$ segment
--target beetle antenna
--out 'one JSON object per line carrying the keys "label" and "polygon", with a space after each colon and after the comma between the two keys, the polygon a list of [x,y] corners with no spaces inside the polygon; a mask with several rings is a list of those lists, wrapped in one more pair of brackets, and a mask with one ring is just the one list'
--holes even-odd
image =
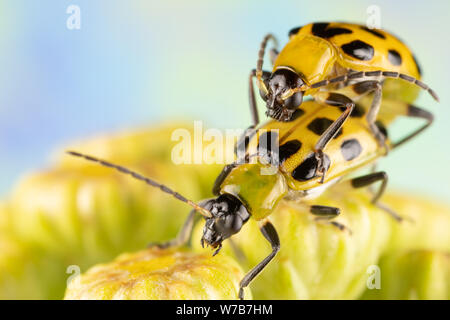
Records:
{"label": "beetle antenna", "polygon": [[353,72],[349,73],[327,80],[323,80],[315,83],[309,86],[309,88],[314,89],[319,88],[333,84],[340,83],[344,82],[348,80],[360,79],[365,78],[376,77],[395,78],[404,80],[415,85],[428,92],[433,98],[435,100],[439,103],[439,98],[435,91],[423,82],[411,76],[397,72],[387,71],[383,71],[380,70],[376,71],[369,71]]}
{"label": "beetle antenna", "polygon": [[269,40],[273,40],[275,48],[277,45],[277,41],[274,35],[270,34],[267,34],[261,43],[260,49],[258,53],[257,67],[256,70],[256,76],[259,83],[261,80],[262,74],[262,70],[265,52],[266,47]]}
{"label": "beetle antenna", "polygon": [[192,207],[197,211],[204,216],[208,218],[213,217],[210,211],[200,206],[194,202],[188,199],[164,185],[157,182],[156,181],[141,175],[140,174],[122,166],[114,164],[110,162],[100,159],[88,155],[73,151],[67,151],[68,154],[77,157],[83,158],[89,161],[98,163],[103,166],[109,167],[115,169],[120,172],[129,175],[138,180],[144,181],[146,183],[151,186],[158,188],[165,193],[169,194],[181,201],[186,203]]}

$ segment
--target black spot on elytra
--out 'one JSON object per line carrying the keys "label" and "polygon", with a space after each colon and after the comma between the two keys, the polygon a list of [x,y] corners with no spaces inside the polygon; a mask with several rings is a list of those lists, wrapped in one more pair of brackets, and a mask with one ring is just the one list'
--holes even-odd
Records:
{"label": "black spot on elytra", "polygon": [[[326,131],[334,121],[330,119],[326,118],[316,118],[308,124],[307,128],[311,131],[320,136],[321,135]],[[334,138],[336,139],[338,137],[342,134],[342,127],[337,133]]]}
{"label": "black spot on elytra", "polygon": [[354,139],[348,139],[350,140],[345,140],[341,145],[340,149],[343,156],[346,161],[349,161],[354,159],[360,155],[362,151],[362,148],[358,140]]}
{"label": "black spot on elytra", "polygon": [[393,49],[392,49],[388,51],[388,59],[392,65],[396,66],[400,66],[402,64],[402,60],[401,56],[399,52]]}
{"label": "black spot on elytra", "polygon": [[374,48],[370,45],[360,40],[355,40],[351,42],[341,46],[342,50],[348,55],[353,57],[359,60],[367,61],[372,59],[374,55]]}
{"label": "black spot on elytra", "polygon": [[279,140],[278,133],[275,131],[266,131],[260,135],[258,143],[258,155],[261,157],[266,158],[266,161],[271,162],[272,162],[272,159],[279,159],[277,155],[278,155],[279,149]]}
{"label": "black spot on elytra", "polygon": [[320,34],[324,34],[323,33],[327,27],[328,27],[329,23],[314,23],[311,30],[314,36],[315,35],[320,36]]}
{"label": "black spot on elytra", "polygon": [[351,30],[344,28],[338,28],[340,27],[334,28],[329,28],[328,30],[329,23],[314,23],[312,27],[312,31],[313,35],[323,38],[327,39],[337,35],[343,34],[347,34],[352,33],[352,30]]}
{"label": "black spot on elytra", "polygon": [[272,150],[274,146],[277,146],[278,144],[278,133],[275,131],[266,131],[260,135],[258,143],[258,148],[260,147],[265,148],[268,150]]}
{"label": "black spot on elytra", "polygon": [[413,54],[412,57],[416,65],[419,75],[422,76],[422,71],[420,66],[415,56]]}
{"label": "black spot on elytra", "polygon": [[235,147],[235,153],[241,152],[245,152],[247,150],[250,139],[249,135],[242,138],[244,139],[240,139],[237,143]]}
{"label": "black spot on elytra", "polygon": [[288,34],[289,38],[290,37],[297,34],[303,26],[299,26],[301,27],[296,27],[290,30]]}
{"label": "black spot on elytra", "polygon": [[[365,113],[365,109],[359,104],[355,104],[355,106],[350,115],[350,117],[355,118],[359,118],[363,117]],[[346,108],[344,107],[340,107],[340,109],[342,112],[346,111]]]}
{"label": "black spot on elytra", "polygon": [[386,38],[385,35],[377,31],[375,30],[377,29],[370,29],[364,26],[361,26],[361,30],[362,29],[378,37],[379,38],[384,39]]}
{"label": "black spot on elytra", "polygon": [[375,122],[375,124],[378,128],[380,131],[384,136],[386,139],[388,136],[388,132],[386,128],[382,122],[378,120],[378,121]]}
{"label": "black spot on elytra", "polygon": [[344,34],[348,34],[352,33],[352,31],[348,29],[344,28],[329,28],[331,29],[327,29],[324,35],[325,38],[330,38],[337,35]]}
{"label": "black spot on elytra", "polygon": [[247,151],[250,140],[256,133],[258,131],[254,130],[252,130],[249,132],[247,131],[244,136],[240,137],[235,146],[235,154],[239,156],[243,156],[245,153],[245,151]]}
{"label": "black spot on elytra", "polygon": [[296,153],[301,149],[302,143],[298,140],[290,140],[283,144],[279,147],[279,159],[280,163],[282,163],[287,159]]}
{"label": "black spot on elytra", "polygon": [[[318,162],[316,158],[314,153],[312,153],[307,156],[303,162],[294,169],[291,175],[295,180],[300,181],[306,181],[311,179],[317,177],[316,173]],[[324,153],[324,166],[327,171],[330,165],[330,160],[328,156]]]}

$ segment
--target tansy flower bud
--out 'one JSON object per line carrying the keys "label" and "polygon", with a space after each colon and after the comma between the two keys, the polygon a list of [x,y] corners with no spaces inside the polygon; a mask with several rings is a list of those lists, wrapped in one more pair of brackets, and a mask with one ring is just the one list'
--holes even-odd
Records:
{"label": "tansy flower bud", "polygon": [[[239,287],[239,282],[244,274],[237,263],[225,255],[213,257],[208,253],[199,254],[183,250],[162,250],[153,248],[130,254],[123,254],[111,263],[98,265],[92,268],[82,275],[72,281],[67,288],[65,299],[139,299],[152,300],[161,299],[165,300],[180,299],[237,299]],[[246,295],[250,298],[252,294],[247,290]]]}

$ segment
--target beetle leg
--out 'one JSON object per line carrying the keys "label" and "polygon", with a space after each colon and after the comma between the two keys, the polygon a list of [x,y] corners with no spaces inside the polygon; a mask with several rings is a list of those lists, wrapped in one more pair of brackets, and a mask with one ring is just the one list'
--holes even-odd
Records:
{"label": "beetle leg", "polygon": [[386,188],[388,180],[388,177],[385,171],[380,171],[379,172],[371,173],[360,177],[354,178],[350,180],[351,186],[354,188],[359,188],[368,186],[376,182],[381,181],[382,183],[379,189],[374,196],[371,201],[374,204],[376,204],[383,194]]}
{"label": "beetle leg", "polygon": [[233,169],[239,164],[243,161],[247,161],[249,156],[246,153],[246,147],[249,140],[256,134],[257,130],[255,130],[255,126],[251,124],[238,139],[234,147],[234,152],[237,157],[236,161],[230,164],[226,165],[216,179],[213,186],[212,193],[215,195],[219,195],[220,187],[223,182],[228,175],[231,171]]}
{"label": "beetle leg", "polygon": [[340,230],[349,232],[349,234],[353,234],[349,228],[342,224],[338,222],[334,221],[328,221],[340,215],[340,209],[335,207],[317,205],[313,205],[309,207],[309,209],[310,213],[316,216],[317,216],[316,221],[323,221],[336,227]]}
{"label": "beetle leg", "polygon": [[259,123],[259,118],[257,105],[254,90],[254,85],[253,80],[256,76],[256,70],[254,69],[250,71],[249,82],[249,101],[250,111],[252,118],[253,126],[257,126]]}
{"label": "beetle leg", "polygon": [[[239,165],[239,161],[236,161],[232,163],[225,166],[224,167],[221,172],[216,179],[213,186],[212,193],[217,196],[220,192],[220,189],[221,185],[231,171]],[[260,156],[256,152],[255,154],[247,155],[249,154],[246,155],[244,161],[249,161],[254,157]]]}
{"label": "beetle leg", "polygon": [[274,65],[275,61],[277,58],[279,54],[279,52],[276,48],[272,48],[269,52],[269,54],[272,65]]}
{"label": "beetle leg", "polygon": [[[381,123],[385,125],[393,121],[398,115],[426,120],[426,123],[398,141],[390,143],[390,149],[393,149],[399,146],[417,136],[431,125],[434,119],[433,114],[426,110],[415,106],[403,101],[386,98],[383,98],[382,106],[377,115],[377,120],[375,123],[376,129],[383,136],[385,141],[386,137],[378,125]],[[373,91],[376,89],[378,81],[368,80],[339,89],[336,92],[343,94],[353,99],[359,99],[364,95]],[[381,137],[376,140],[381,141]],[[364,100],[363,105],[366,104]]]}
{"label": "beetle leg", "polygon": [[[256,69],[252,69],[250,73],[249,78],[249,100],[250,112],[252,117],[253,127],[256,127],[259,123],[259,118],[257,104],[255,95],[255,91],[253,79],[256,78]],[[268,79],[270,76],[270,72],[264,71],[262,71],[262,75],[263,79]]]}
{"label": "beetle leg", "polygon": [[280,248],[280,243],[278,235],[273,225],[267,219],[262,222],[260,226],[261,232],[271,245],[272,249],[272,252],[252,269],[248,272],[240,282],[239,297],[242,300],[244,297],[244,288],[248,286],[253,279],[260,273],[275,256],[278,252]]}
{"label": "beetle leg", "polygon": [[392,143],[392,148],[396,148],[401,145],[415,137],[429,127],[432,123],[434,119],[433,114],[428,111],[412,105],[402,102],[398,102],[404,105],[405,110],[403,114],[409,117],[418,118],[426,120],[425,124],[409,134],[398,141]]}
{"label": "beetle leg", "polygon": [[382,86],[380,82],[376,81],[366,81],[354,85],[354,89],[358,90],[357,88],[365,90],[364,92],[369,92],[373,91],[374,93],[372,102],[370,107],[366,115],[366,119],[372,134],[373,134],[377,141],[380,147],[384,147],[387,155],[388,149],[386,142],[386,138],[375,123],[380,109],[382,98]]}
{"label": "beetle leg", "polygon": [[193,227],[195,220],[195,214],[196,210],[194,209],[190,211],[190,212],[182,227],[175,238],[165,242],[157,243],[151,243],[146,246],[150,248],[155,247],[162,249],[181,246],[187,243],[190,239],[192,232]]}
{"label": "beetle leg", "polygon": [[352,84],[341,89],[337,92],[353,99],[357,99],[361,97],[370,93],[373,93],[372,101],[368,111],[366,113],[366,119],[368,123],[370,131],[376,139],[380,147],[384,147],[387,153],[388,149],[385,141],[386,139],[385,135],[382,133],[376,124],[377,117],[380,110],[381,103],[382,99],[382,85],[380,81],[376,80],[368,80]]}
{"label": "beetle leg", "polygon": [[217,196],[218,195],[219,195],[221,185],[230,172],[237,166],[237,163],[235,162],[232,163],[225,166],[224,167],[221,172],[216,179],[213,186],[212,193]]}
{"label": "beetle leg", "polygon": [[[200,216],[196,215],[196,210],[194,209],[190,211],[188,216],[176,237],[168,241],[159,243],[151,243],[146,247],[156,247],[162,249],[164,249],[172,247],[176,247],[184,245],[188,243],[191,237],[194,224]],[[200,202],[198,206],[202,206],[208,201],[212,199],[207,199]]]}
{"label": "beetle leg", "polygon": [[[267,34],[263,39],[261,43],[260,48],[258,53],[257,68],[252,70],[249,77],[249,95],[250,109],[254,127],[259,123],[259,119],[254,91],[253,78],[257,78],[257,81],[265,81],[262,79],[267,79],[270,77],[271,73],[262,70],[264,59],[265,51],[268,41],[270,40],[274,41],[275,47],[277,46],[277,41],[275,37],[271,34]],[[272,51],[276,51],[276,49],[271,49],[271,56],[273,59],[273,55]]]}
{"label": "beetle leg", "polygon": [[248,143],[252,137],[256,134],[255,125],[250,125],[239,138],[236,143],[234,148],[234,152],[237,157],[237,161],[244,159]]}
{"label": "beetle leg", "polygon": [[390,141],[390,148],[393,149],[407,142],[418,135],[430,126],[433,122],[434,118],[433,114],[426,110],[415,106],[403,101],[393,99],[383,98],[383,103],[381,108],[378,117],[377,125],[381,124],[385,126],[390,124],[398,115],[418,119],[422,119],[426,121],[424,124],[408,134],[406,136],[395,142]]}
{"label": "beetle leg", "polygon": [[316,144],[314,148],[315,148],[316,159],[318,160],[318,164],[316,174],[321,175],[322,177],[320,182],[323,183],[325,178],[325,173],[326,169],[324,165],[324,159],[323,150],[327,145],[333,138],[342,127],[354,108],[355,104],[351,99],[343,95],[334,93],[327,93],[319,93],[315,95],[316,100],[317,100],[331,106],[341,107],[345,107],[344,111],[322,134]]}
{"label": "beetle leg", "polygon": [[379,204],[379,200],[383,194],[385,192],[388,180],[388,175],[383,171],[379,171],[381,172],[376,172],[365,175],[360,177],[354,178],[350,180],[351,187],[356,188],[360,188],[369,186],[377,182],[381,181],[381,185],[377,192],[375,192],[373,197],[371,201],[374,205],[386,212],[399,222],[403,221],[403,218],[396,213],[391,209],[380,203]]}

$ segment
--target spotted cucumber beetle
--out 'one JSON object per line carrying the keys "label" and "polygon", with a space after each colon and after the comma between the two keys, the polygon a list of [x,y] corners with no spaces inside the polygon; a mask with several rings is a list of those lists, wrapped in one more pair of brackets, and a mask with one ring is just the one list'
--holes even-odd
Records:
{"label": "spotted cucumber beetle", "polygon": [[[313,23],[293,29],[289,32],[289,41],[279,54],[276,49],[270,50],[273,66],[272,72],[262,71],[263,59],[268,41],[275,38],[269,33],[262,42],[258,57],[257,68],[251,71],[249,79],[250,89],[250,107],[254,127],[259,123],[256,101],[254,93],[253,80],[255,78],[261,96],[266,103],[266,115],[280,121],[291,121],[293,114],[302,103],[304,96],[312,96],[316,101],[342,108],[344,118],[349,115],[349,110],[361,97],[370,96],[372,100],[365,115],[370,130],[381,146],[385,144],[383,135],[375,124],[383,99],[398,100],[400,106],[413,102],[418,95],[420,89],[426,90],[435,100],[439,101],[437,94],[420,80],[421,74],[420,68],[413,54],[402,41],[385,31],[372,29],[355,23]],[[406,108],[392,111],[393,115],[411,116]],[[346,120],[340,118],[331,124],[336,132]],[[421,127],[411,134],[406,140],[410,139],[425,129]],[[320,157],[321,150],[317,150],[316,157]],[[415,113],[428,113],[420,109]]]}
{"label": "spotted cucumber beetle", "polygon": [[[169,194],[193,207],[186,221],[175,239],[158,245],[162,248],[183,245],[190,239],[197,211],[206,219],[201,242],[215,249],[214,255],[218,253],[222,246],[222,242],[240,231],[243,226],[251,217],[259,222],[261,231],[272,247],[271,253],[262,261],[247,273],[240,283],[239,297],[243,299],[244,289],[264,268],[270,262],[280,249],[280,242],[276,231],[268,218],[273,212],[280,201],[297,201],[301,204],[303,199],[316,197],[330,186],[337,183],[342,183],[354,188],[366,187],[376,182],[381,182],[381,186],[372,199],[372,203],[388,211],[395,219],[402,220],[399,216],[385,208],[378,202],[386,187],[388,177],[385,172],[375,172],[342,182],[342,178],[360,168],[373,163],[385,154],[385,149],[380,147],[368,128],[360,108],[356,108],[338,132],[331,133],[329,123],[342,117],[339,109],[310,100],[304,102],[301,109],[296,109],[291,122],[280,122],[273,119],[245,134],[238,142],[237,148],[245,150],[234,163],[226,165],[216,179],[213,188],[213,193],[215,197],[196,203],[163,185],[126,168],[79,152],[67,151],[70,155],[83,158],[120,171],[161,190]],[[343,225],[330,220],[340,214],[340,208],[318,205],[307,206],[312,214],[341,229],[347,229]],[[314,154],[318,144],[324,143],[319,137],[324,134],[333,136],[323,148],[324,165],[326,176],[317,174],[319,163]],[[405,139],[393,143],[386,137],[386,144],[392,149],[403,143]],[[272,169],[275,162],[275,171],[271,174],[261,174],[261,169]],[[378,122],[378,128],[387,136],[384,124]],[[416,108],[410,105],[403,105],[413,113]],[[252,164],[251,159],[257,159]],[[388,117],[385,123],[389,124]],[[399,106],[393,105],[386,108]]]}

